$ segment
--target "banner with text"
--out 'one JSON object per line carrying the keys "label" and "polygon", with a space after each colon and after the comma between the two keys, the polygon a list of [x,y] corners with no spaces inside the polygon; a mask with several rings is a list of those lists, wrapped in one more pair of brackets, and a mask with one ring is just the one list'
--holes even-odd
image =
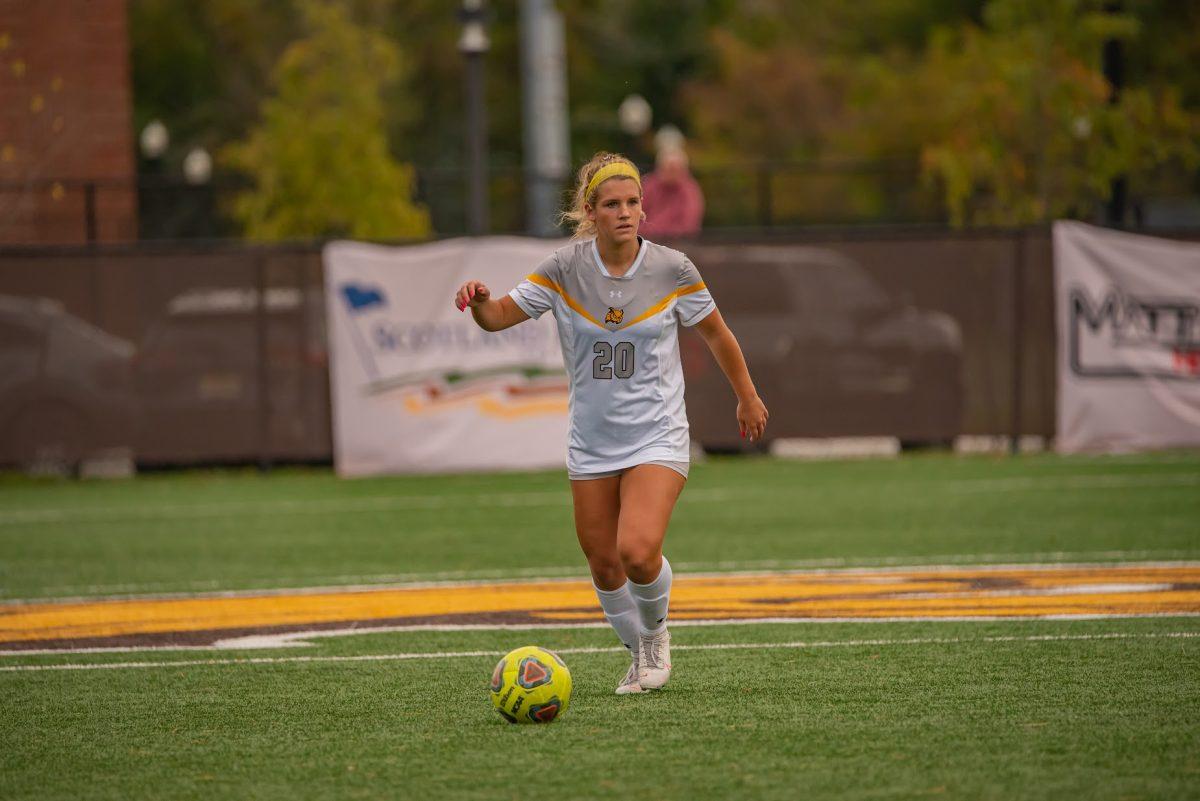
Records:
{"label": "banner with text", "polygon": [[1057,443],[1060,452],[1114,452],[1200,445],[1200,245],[1118,232],[1073,222],[1058,222],[1053,231],[1057,316],[1059,377]]}
{"label": "banner with text", "polygon": [[493,334],[479,329],[468,312],[458,312],[452,300],[462,282],[476,278],[486,284],[497,301],[563,242],[511,237],[454,240],[407,247],[388,247],[349,242],[332,242],[324,250],[335,464],[339,475],[545,468],[565,466],[568,385],[552,314]]}

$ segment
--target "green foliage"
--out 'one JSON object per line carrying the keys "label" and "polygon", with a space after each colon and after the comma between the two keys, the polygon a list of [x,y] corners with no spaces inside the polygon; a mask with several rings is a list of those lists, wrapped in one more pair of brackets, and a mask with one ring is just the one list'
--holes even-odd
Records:
{"label": "green foliage", "polygon": [[255,115],[261,99],[269,90],[270,68],[284,47],[300,32],[292,3],[275,0],[206,0],[184,3],[173,0],[130,0],[130,30],[135,119],[139,128],[155,117],[165,122],[171,133],[173,162],[195,144],[215,148],[243,134]]}
{"label": "green foliage", "polygon": [[[617,128],[616,108],[627,93],[641,93],[654,108],[654,124],[675,123],[688,135],[697,167],[720,168],[769,161],[816,163],[823,172],[779,176],[773,203],[780,218],[886,219],[910,201],[921,218],[949,219],[961,225],[1025,223],[1063,215],[1090,216],[1119,174],[1143,192],[1195,193],[1200,101],[1200,4],[1165,0],[1123,0],[1119,15],[1103,0],[756,0],[752,4],[723,0],[605,0],[555,0],[566,24],[572,154],[576,162],[598,149],[619,149],[645,161],[653,155],[649,137],[631,139]],[[279,79],[283,51],[315,38],[302,0],[130,0],[136,119],[163,118],[172,132],[172,161],[196,143],[215,149],[269,128],[267,108],[289,102],[302,123],[287,133],[317,138],[300,95],[319,98],[322,89],[295,89],[285,102]],[[346,80],[356,97],[337,97],[340,106],[367,94],[380,99],[378,121],[352,133],[383,130],[388,152],[424,167],[429,199],[440,215],[455,216],[462,195],[456,172],[463,164],[463,60],[455,45],[461,31],[456,3],[443,0],[324,0],[370,31],[380,45],[406,56],[391,80],[372,68],[367,84]],[[490,157],[496,171],[492,217],[515,226],[520,215],[513,178],[522,159],[518,3],[489,2],[491,49],[486,58]],[[1127,84],[1115,105],[1100,71],[1101,46],[1112,37],[1122,40]],[[717,175],[712,191],[728,193],[734,205],[753,195]],[[295,67],[319,80],[320,63]],[[320,230],[345,231],[350,223],[337,219]],[[754,185],[749,170],[729,180]]]}
{"label": "green foliage", "polygon": [[202,124],[209,122],[209,104],[202,102],[217,91],[217,78],[212,69],[212,40],[206,36],[200,16],[200,6],[189,6],[188,13],[181,13],[166,0],[135,0],[132,7],[130,30],[134,68],[132,72],[134,94],[138,110],[147,110],[136,115],[139,128],[155,117],[170,116],[171,130],[175,133],[194,126],[187,118],[189,111],[200,114]]}
{"label": "green foliage", "polygon": [[[691,82],[685,89],[696,148],[703,160],[792,160],[844,164],[909,162],[919,171],[925,193],[954,225],[1014,225],[1092,213],[1118,176],[1155,174],[1170,169],[1186,175],[1200,167],[1200,120],[1194,99],[1195,73],[1158,52],[1193,52],[1196,46],[1163,22],[1181,13],[1162,3],[1140,0],[1132,13],[1112,13],[1104,0],[991,0],[985,4],[881,0],[853,5],[819,0],[803,6],[768,0],[740,17],[731,32],[717,31],[709,38],[719,67],[709,79]],[[888,196],[844,179],[828,195],[818,191],[805,201],[786,196],[779,203],[866,214]],[[1114,103],[1099,60],[1108,40],[1121,41],[1138,82],[1129,82]],[[1164,67],[1150,73],[1137,66],[1148,63]],[[1141,42],[1148,24],[1156,41]]]}
{"label": "green foliage", "polygon": [[1183,109],[1174,90],[1127,87],[1113,104],[1110,87],[1100,71],[1099,58],[1105,39],[1134,39],[1139,28],[1132,17],[1102,12],[1099,0],[993,0],[985,10],[986,27],[967,25],[939,30],[919,57],[910,63],[881,58],[862,72],[862,115],[856,127],[858,144],[872,151],[894,146],[918,152],[924,180],[941,194],[952,225],[1013,225],[1083,214],[1107,197],[1115,177],[1174,163],[1190,170],[1200,165],[1200,116]]}
{"label": "green foliage", "polygon": [[319,0],[307,0],[300,5],[307,33],[285,49],[274,71],[275,95],[262,102],[260,121],[243,140],[225,147],[220,154],[226,166],[251,174],[257,187],[238,196],[232,209],[251,238],[269,240],[337,235],[359,238],[416,238],[430,235],[429,213],[413,202],[414,177],[411,166],[397,163],[389,153],[382,96],[385,87],[401,78],[404,72],[399,49],[382,35],[355,24],[340,5]]}
{"label": "green foliage", "polygon": [[640,0],[611,0],[602,4],[586,0],[558,0],[566,28],[573,157],[580,162],[600,150],[618,150],[641,162],[653,160],[652,135],[633,139],[618,128],[617,109],[627,94],[641,94],[652,107],[654,129],[669,123],[686,129],[690,125],[680,88],[692,77],[708,74],[715,65],[708,34],[723,27],[739,7],[730,0],[676,0],[670,4]]}
{"label": "green foliage", "polygon": [[706,160],[717,163],[813,159],[820,151],[823,143],[843,116],[843,89],[831,65],[810,49],[799,47],[760,48],[727,33],[717,31],[710,42],[717,55],[716,79],[690,83],[685,90],[690,116],[691,132]]}

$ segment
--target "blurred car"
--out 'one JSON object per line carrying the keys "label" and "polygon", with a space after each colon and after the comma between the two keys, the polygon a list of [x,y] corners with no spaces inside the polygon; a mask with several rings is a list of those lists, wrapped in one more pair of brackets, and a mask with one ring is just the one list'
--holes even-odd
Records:
{"label": "blurred car", "polygon": [[253,287],[196,287],[174,296],[146,331],[135,360],[134,379],[141,404],[136,440],[137,459],[141,463],[248,461],[277,458],[302,460],[326,457],[329,450],[327,358],[320,289],[308,291],[295,287],[268,288],[260,311],[258,290]]}
{"label": "blurred car", "polygon": [[47,298],[0,295],[0,432],[0,460],[3,464],[72,470],[90,453],[131,445],[135,400],[131,380],[131,362],[135,349],[133,344],[110,334],[67,312],[61,303]]}
{"label": "blurred car", "polygon": [[[904,445],[949,443],[961,430],[963,413],[962,338],[958,323],[946,313],[916,308],[904,298],[891,296],[854,260],[826,248],[791,246],[710,247],[692,254],[722,313],[741,344],[758,389],[771,414],[766,440],[756,447],[766,448],[772,438],[895,435]],[[709,450],[741,450],[753,447],[741,441],[734,420],[736,403],[725,378],[699,336],[691,332],[680,339],[693,439]]]}

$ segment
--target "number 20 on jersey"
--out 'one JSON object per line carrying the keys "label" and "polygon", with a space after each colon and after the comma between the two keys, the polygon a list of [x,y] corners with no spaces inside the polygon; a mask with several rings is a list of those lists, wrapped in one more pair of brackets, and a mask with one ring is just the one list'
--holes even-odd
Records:
{"label": "number 20 on jersey", "polygon": [[593,379],[628,379],[634,374],[635,352],[634,344],[630,342],[620,342],[614,345],[606,341],[598,341],[594,343]]}

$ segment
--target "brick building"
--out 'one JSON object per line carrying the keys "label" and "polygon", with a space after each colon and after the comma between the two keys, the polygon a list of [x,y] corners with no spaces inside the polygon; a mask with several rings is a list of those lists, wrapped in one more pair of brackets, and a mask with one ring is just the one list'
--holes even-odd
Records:
{"label": "brick building", "polygon": [[0,0],[0,244],[68,244],[95,241],[121,241],[137,239],[136,167],[132,129],[132,106],[126,0]]}

